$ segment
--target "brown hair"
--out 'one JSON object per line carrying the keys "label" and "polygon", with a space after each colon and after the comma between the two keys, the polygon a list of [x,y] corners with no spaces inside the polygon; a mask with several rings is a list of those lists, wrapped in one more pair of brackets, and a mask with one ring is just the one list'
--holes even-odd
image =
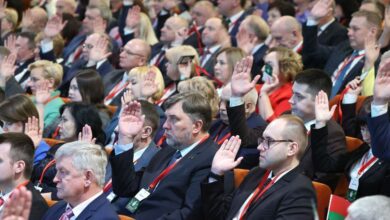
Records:
{"label": "brown hair", "polygon": [[0,103],[0,120],[7,122],[14,123],[18,122],[27,123],[29,117],[33,117],[39,118],[39,115],[37,110],[34,104],[31,100],[30,98],[25,95],[21,94],[17,94],[12,96]]}
{"label": "brown hair", "polygon": [[301,56],[297,53],[293,51],[290,49],[283,47],[274,47],[274,48],[269,49],[268,54],[272,52],[276,52],[277,54],[279,69],[279,71],[285,82],[292,82],[297,74],[298,72],[302,71],[303,67]]}
{"label": "brown hair", "polygon": [[299,147],[298,154],[297,152],[297,157],[299,160],[303,156],[305,151],[308,144],[308,139],[307,130],[304,124],[303,120],[296,116],[292,115],[283,115],[278,118],[279,119],[286,121],[286,126],[283,130],[282,134],[284,139],[289,139],[297,143]]}
{"label": "brown hair", "polygon": [[235,64],[239,61],[245,57],[245,53],[241,48],[235,47],[228,47],[221,50],[217,53],[215,57],[217,57],[221,54],[224,53],[226,54],[227,64],[229,69],[230,77],[231,78]]}

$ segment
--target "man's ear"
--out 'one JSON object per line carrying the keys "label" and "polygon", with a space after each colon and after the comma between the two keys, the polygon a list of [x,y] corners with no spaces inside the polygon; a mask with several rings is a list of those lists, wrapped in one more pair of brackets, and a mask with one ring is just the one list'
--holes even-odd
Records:
{"label": "man's ear", "polygon": [[91,170],[87,170],[89,171],[86,171],[84,175],[85,175],[85,187],[89,187],[94,180],[95,178],[95,176]]}
{"label": "man's ear", "polygon": [[193,133],[200,133],[202,130],[204,124],[202,120],[196,120],[193,124]]}
{"label": "man's ear", "polygon": [[142,130],[141,138],[144,139],[145,139],[151,136],[153,131],[153,130],[151,126],[144,126]]}
{"label": "man's ear", "polygon": [[290,156],[296,155],[298,153],[299,149],[298,143],[294,142],[292,142],[289,146],[288,148],[287,155]]}
{"label": "man's ear", "polygon": [[24,171],[26,166],[25,162],[22,160],[20,160],[16,162],[13,165],[15,174],[23,174]]}

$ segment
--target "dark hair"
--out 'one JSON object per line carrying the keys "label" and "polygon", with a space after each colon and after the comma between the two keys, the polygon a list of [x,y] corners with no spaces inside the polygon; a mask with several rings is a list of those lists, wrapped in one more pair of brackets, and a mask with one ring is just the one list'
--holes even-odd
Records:
{"label": "dark hair", "polygon": [[308,85],[308,91],[314,98],[318,93],[319,91],[323,90],[328,96],[329,98],[332,88],[332,82],[329,76],[323,70],[319,69],[307,69],[295,75],[295,81],[296,83]]}
{"label": "dark hair", "polygon": [[189,92],[185,93],[180,93],[173,96],[167,100],[164,104],[165,109],[167,109],[171,107],[177,103],[182,102],[182,109],[192,120],[193,121],[198,120],[202,120],[203,124],[202,129],[202,131],[207,131],[210,127],[211,122],[212,118],[211,107],[207,99],[203,96],[197,93]]}
{"label": "dark hair", "polygon": [[31,100],[30,98],[25,95],[21,94],[17,94],[10,97],[6,99],[2,102],[0,104],[0,120],[7,122],[14,123],[18,122],[27,123],[29,117],[33,117],[34,116],[38,119],[39,119],[39,115],[35,105],[34,104]]}
{"label": "dark hair", "polygon": [[22,32],[18,34],[18,37],[27,38],[28,40],[28,45],[29,49],[34,49],[36,47],[35,40],[36,34],[32,32]]}
{"label": "dark hair", "polygon": [[104,99],[104,86],[100,75],[97,71],[90,69],[85,69],[87,70],[83,70],[79,71],[75,77],[80,94],[82,98],[82,102],[86,103],[87,104],[102,104]]}
{"label": "dark hair", "polygon": [[61,34],[63,37],[66,45],[77,35],[81,26],[81,22],[76,18],[72,15],[68,13],[63,13],[62,16],[63,21],[67,21],[67,23],[61,32]]}
{"label": "dark hair", "polygon": [[289,2],[281,0],[277,0],[275,1],[269,5],[268,10],[269,11],[274,8],[275,8],[280,12],[281,16],[291,16],[295,17],[295,9],[293,4]]}
{"label": "dark hair", "polygon": [[34,149],[34,144],[32,140],[27,135],[23,133],[19,133],[9,132],[10,133],[6,133],[0,134],[0,144],[2,144],[9,143],[11,146],[9,155],[13,162],[20,161],[20,160],[24,161],[25,165],[25,168],[23,172],[25,178],[30,179],[32,172],[33,167]]}
{"label": "dark hair", "polygon": [[68,109],[70,113],[73,117],[75,121],[76,129],[76,137],[79,132],[81,132],[83,127],[87,124],[91,127],[94,139],[95,137],[96,139],[96,143],[103,145],[105,142],[105,134],[103,130],[102,129],[102,122],[99,115],[97,108],[93,105],[77,102],[73,102],[62,105],[60,109],[60,114],[62,115],[65,109]]}
{"label": "dark hair", "polygon": [[154,105],[144,100],[139,100],[141,107],[142,114],[145,115],[145,125],[149,126],[152,128],[152,132],[151,137],[153,139],[156,133],[159,126],[160,120],[159,115]]}

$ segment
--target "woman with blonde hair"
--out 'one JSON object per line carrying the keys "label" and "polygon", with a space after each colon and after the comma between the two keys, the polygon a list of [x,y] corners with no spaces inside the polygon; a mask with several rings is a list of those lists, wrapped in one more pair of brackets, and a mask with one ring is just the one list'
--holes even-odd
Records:
{"label": "woman with blonde hair", "polygon": [[215,78],[219,80],[221,82],[222,86],[224,86],[230,82],[234,67],[235,64],[243,58],[245,57],[245,52],[240,48],[230,47],[220,50],[216,55],[216,61],[214,67],[214,72]]}
{"label": "woman with blonde hair", "polygon": [[28,80],[27,85],[31,90],[33,95],[32,98],[33,101],[42,115],[41,116],[45,128],[53,123],[55,119],[59,117],[60,113],[59,112],[60,107],[64,104],[63,100],[59,96],[60,92],[56,90],[61,83],[63,75],[63,70],[61,65],[50,61],[44,60],[39,60],[29,65],[30,77],[29,82]]}
{"label": "woman with blonde hair", "polygon": [[128,12],[126,20],[126,25],[127,31],[134,33],[132,34],[125,35],[125,37],[129,35],[128,39],[124,39],[124,44],[129,41],[132,37],[144,40],[151,45],[158,43],[158,40],[156,36],[151,22],[149,17],[145,13],[141,12],[141,8],[137,6],[133,6]]}
{"label": "woman with blonde hair", "polygon": [[291,109],[289,101],[292,95],[292,83],[297,73],[301,72],[303,67],[300,55],[290,49],[281,47],[276,47],[269,50],[264,59],[265,64],[262,69],[264,84],[261,84],[258,102],[259,113],[263,118],[269,122],[273,120],[283,113]]}

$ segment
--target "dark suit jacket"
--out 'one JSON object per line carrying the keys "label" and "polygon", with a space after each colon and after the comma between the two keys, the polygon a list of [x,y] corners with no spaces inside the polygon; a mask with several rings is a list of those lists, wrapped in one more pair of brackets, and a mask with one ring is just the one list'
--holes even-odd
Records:
{"label": "dark suit jacket", "polygon": [[388,162],[390,162],[390,123],[388,114],[384,114],[376,117],[373,117],[369,116],[367,122],[368,126],[371,136],[371,142],[373,154],[379,158],[384,160]]}
{"label": "dark suit jacket", "polygon": [[84,34],[80,34],[76,36],[68,43],[68,45],[64,48],[63,52],[62,57],[64,61],[62,62],[65,64],[71,54],[84,42],[87,37],[88,36]]}
{"label": "dark suit jacket", "polygon": [[[107,96],[110,91],[123,79],[123,76],[125,72],[125,70],[114,70],[109,73],[106,74],[103,78],[104,91],[104,95]],[[110,104],[111,105],[115,105],[119,106],[121,102],[121,98],[124,91],[123,91],[117,95],[112,101]]]}
{"label": "dark suit jacket", "polygon": [[239,27],[242,21],[243,21],[250,11],[244,11],[244,13],[240,16],[236,22],[235,22],[233,27],[229,33],[229,34],[231,38],[231,43],[233,47],[236,47],[237,45],[236,35],[237,35]]}
{"label": "dark suit jacket", "polygon": [[[200,219],[199,213],[192,211],[199,209],[201,205],[200,200],[200,182],[209,174],[212,160],[216,151],[216,146],[210,137],[209,139],[197,146],[181,159],[171,171],[158,185],[148,198],[142,201],[135,215],[136,219],[142,220],[147,219]],[[125,197],[132,197],[142,188],[148,188],[149,184],[167,167],[173,156],[176,150],[170,147],[164,147],[153,158],[144,171],[136,173],[132,162],[133,158],[133,149],[115,156],[113,151],[110,157],[113,170],[113,189],[115,194]]]}
{"label": "dark suit jacket", "polygon": [[[163,76],[165,85],[167,85],[173,81],[168,77],[166,73],[167,73],[166,64],[168,61],[165,56],[165,52],[163,52],[164,54],[162,58],[161,58],[159,63],[157,67],[159,68]],[[159,55],[161,51],[164,46],[164,43],[160,42],[155,44],[154,44],[151,49],[152,49],[150,59],[152,60],[155,56]],[[153,64],[154,66],[154,63]]]}
{"label": "dark suit jacket", "polygon": [[347,33],[347,29],[336,20],[335,20],[323,31],[321,33],[318,37],[318,42],[323,45],[334,46],[335,46],[341,42],[342,42],[348,39]]}
{"label": "dark suit jacket", "polygon": [[196,49],[199,49],[199,43],[202,48],[204,48],[204,44],[202,43],[201,36],[204,29],[203,27],[198,30],[198,31],[200,35],[198,39],[198,37],[197,33],[194,31],[184,40],[183,45],[189,45]]}
{"label": "dark suit jacket", "polygon": [[264,64],[264,60],[263,59],[268,49],[268,46],[264,44],[264,45],[259,48],[253,55],[254,60],[253,61],[253,65],[251,71],[252,78],[253,78],[257,75],[262,75],[262,71],[261,70]]}
{"label": "dark suit jacket", "polygon": [[11,78],[7,80],[4,91],[5,95],[7,98],[13,95],[18,94],[25,93],[25,91],[15,79],[16,78],[12,77]]}
{"label": "dark suit jacket", "polygon": [[36,60],[33,58],[31,58],[27,60],[15,70],[15,74],[13,75],[17,76],[19,74],[23,74],[21,73],[25,71],[24,75],[23,76],[18,82],[20,84],[21,84],[26,81],[29,77],[30,75],[30,71],[28,70],[28,66]]}
{"label": "dark suit jacket", "polygon": [[[310,180],[301,174],[299,168],[294,168],[281,178],[264,193],[262,197],[252,204],[245,215],[245,219],[260,219],[264,220],[287,219],[298,219],[302,220],[307,219],[314,219],[312,207],[312,203],[316,201],[316,195]],[[243,204],[252,193],[258,185],[266,170],[257,167],[251,170],[237,190],[233,192],[224,192],[223,181],[218,181],[211,183],[207,183],[208,179],[201,185],[203,208],[206,219],[232,219],[239,211]]]}
{"label": "dark suit jacket", "polygon": [[[262,136],[264,130],[266,126],[258,127],[253,129],[248,126],[244,117],[245,113],[244,105],[240,105],[232,108],[228,107],[227,110],[232,133],[232,135],[240,135],[242,142],[242,148],[256,148],[258,144],[257,143],[257,139]],[[327,184],[334,187],[337,181],[337,177],[333,175],[329,175],[322,173],[318,172],[314,169],[313,164],[311,152],[311,145],[316,144],[315,142],[310,141],[308,146],[301,160],[300,167],[301,165],[304,174],[313,179]],[[328,124],[329,135],[328,142],[329,144],[327,149],[331,155],[335,157],[342,154],[346,152],[346,146],[345,137],[344,133],[342,129],[335,121],[331,120]]]}
{"label": "dark suit jacket", "polygon": [[[316,68],[323,69],[330,77],[338,67],[346,58],[352,54],[353,50],[350,45],[349,40],[340,43],[335,46],[327,46],[319,44],[317,36],[317,26],[304,26],[303,29],[304,42],[303,43],[302,58],[305,68]],[[347,76],[344,79],[341,87],[338,92],[339,94],[345,87],[349,81],[353,80],[356,76],[360,76],[362,69],[364,65],[364,57],[349,71]]]}
{"label": "dark suit jacket", "polygon": [[[98,197],[89,204],[81,213],[77,218],[77,220],[97,219],[112,220],[118,220],[119,218],[111,206],[111,205],[104,195],[101,195]],[[50,208],[43,218],[43,220],[50,220],[59,219],[64,212],[67,205],[67,202],[63,201],[60,201]]]}
{"label": "dark suit jacket", "polygon": [[32,220],[41,219],[49,208],[45,200],[40,193],[40,192],[35,189],[33,184],[30,181],[26,186],[27,190],[31,191],[32,195],[32,202],[31,211],[29,216],[29,220]]}
{"label": "dark suit jacket", "polygon": [[[325,126],[324,128],[312,130],[312,141],[316,143],[312,148],[313,160],[315,168],[323,172],[344,172],[348,180],[350,180],[350,173],[352,166],[358,162],[370,148],[366,143],[362,145],[357,149],[351,152],[342,154],[335,158],[329,155],[327,151],[328,134],[328,130]],[[390,168],[389,164],[379,159],[369,170],[365,172],[361,178],[359,178],[359,187],[357,193],[357,198],[365,196],[380,194],[387,196],[390,196],[390,188],[388,187],[390,184]]]}
{"label": "dark suit jacket", "polygon": [[214,76],[214,69],[216,57],[216,55],[221,49],[222,51],[222,47],[221,47],[213,53],[212,52],[211,56],[207,61],[204,66],[201,67],[207,71],[207,73],[208,73],[212,76]]}

